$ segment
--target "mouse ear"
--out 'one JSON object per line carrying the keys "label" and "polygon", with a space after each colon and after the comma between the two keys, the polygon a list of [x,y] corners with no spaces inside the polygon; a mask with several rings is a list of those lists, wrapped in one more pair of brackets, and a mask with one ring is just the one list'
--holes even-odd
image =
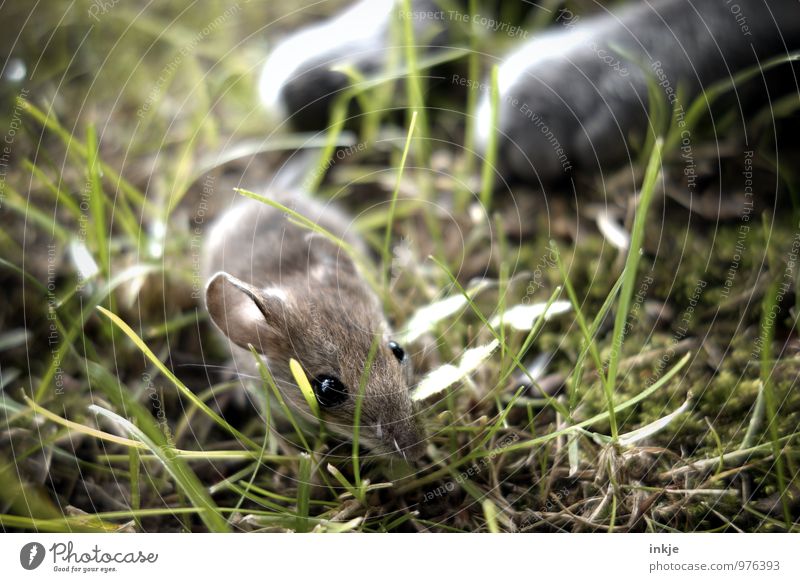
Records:
{"label": "mouse ear", "polygon": [[206,306],[213,322],[232,342],[246,349],[250,343],[261,353],[265,353],[269,343],[276,340],[280,330],[285,326],[285,314],[287,298],[284,292],[278,289],[259,289],[225,272],[219,272],[211,277],[206,288]]}
{"label": "mouse ear", "polygon": [[351,258],[344,249],[323,235],[316,233],[310,233],[306,235],[310,264],[311,263],[324,266],[326,272],[331,273],[341,272],[355,275],[357,271],[355,264]]}

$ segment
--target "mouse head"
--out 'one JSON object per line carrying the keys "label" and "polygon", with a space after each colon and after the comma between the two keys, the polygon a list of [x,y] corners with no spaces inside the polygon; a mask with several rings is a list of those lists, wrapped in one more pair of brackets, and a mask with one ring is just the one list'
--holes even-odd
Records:
{"label": "mouse head", "polygon": [[[293,358],[300,362],[312,386],[323,418],[330,429],[341,436],[352,438],[358,393],[362,394],[359,425],[359,441],[377,454],[394,454],[410,459],[417,459],[424,450],[424,433],[418,422],[409,393],[411,373],[411,360],[401,346],[392,340],[377,299],[359,278],[350,277],[339,266],[334,273],[326,273],[326,268],[313,268],[282,280],[281,286],[254,287],[224,272],[216,273],[207,284],[206,303],[213,322],[235,344],[246,349],[251,345],[266,358],[269,369],[284,397],[307,417],[312,414],[290,371],[289,360]],[[364,371],[372,353],[371,367]]]}

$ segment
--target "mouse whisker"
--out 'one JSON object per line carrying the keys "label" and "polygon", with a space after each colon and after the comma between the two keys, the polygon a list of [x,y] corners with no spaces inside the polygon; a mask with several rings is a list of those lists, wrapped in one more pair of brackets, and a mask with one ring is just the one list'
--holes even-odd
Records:
{"label": "mouse whisker", "polygon": [[240,379],[241,378],[246,378],[249,380],[261,380],[261,376],[257,376],[254,374],[246,374],[243,372],[236,372]]}
{"label": "mouse whisker", "polygon": [[231,370],[235,368],[228,366],[211,364],[201,363],[184,363],[182,364],[177,364],[173,367],[177,368],[181,368],[196,367],[212,369],[222,369]]}
{"label": "mouse whisker", "polygon": [[241,369],[234,366],[219,365],[199,363],[185,363],[176,365],[175,368],[203,368],[208,370],[210,369],[226,371],[234,373],[237,377],[251,379],[259,380],[261,376],[244,373]]}
{"label": "mouse whisker", "polygon": [[408,461],[405,452],[400,447],[395,437],[393,441],[395,447],[398,452],[403,456],[404,460]]}

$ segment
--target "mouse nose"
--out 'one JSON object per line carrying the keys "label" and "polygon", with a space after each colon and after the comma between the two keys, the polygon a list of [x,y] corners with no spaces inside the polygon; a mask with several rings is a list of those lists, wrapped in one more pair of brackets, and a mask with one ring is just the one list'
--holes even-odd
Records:
{"label": "mouse nose", "polygon": [[388,445],[394,454],[401,456],[410,461],[419,459],[424,454],[426,447],[426,436],[424,431],[415,421],[407,425],[398,427],[394,430],[389,431],[387,435]]}

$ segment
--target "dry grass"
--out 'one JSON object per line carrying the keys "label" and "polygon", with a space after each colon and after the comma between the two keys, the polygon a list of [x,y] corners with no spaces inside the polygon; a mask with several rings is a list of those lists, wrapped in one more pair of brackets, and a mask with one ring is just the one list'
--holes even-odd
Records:
{"label": "dry grass", "polygon": [[[136,15],[131,5],[119,2],[95,23],[84,6],[63,5],[22,24],[28,6],[3,7],[5,21],[24,30],[15,52],[33,78],[2,85],[9,104],[4,128],[21,119],[0,200],[0,282],[0,524],[4,530],[251,531],[798,531],[798,456],[797,213],[791,206],[800,183],[792,168],[798,153],[789,147],[775,163],[771,124],[754,128],[759,202],[743,232],[739,202],[722,199],[731,218],[718,220],[683,208],[680,142],[643,152],[637,178],[641,196],[633,196],[625,174],[578,185],[580,205],[555,190],[544,195],[522,186],[492,193],[490,214],[481,211],[480,163],[446,141],[461,142],[464,118],[442,114],[421,130],[431,160],[420,165],[414,145],[403,173],[398,172],[406,137],[403,116],[388,115],[368,144],[327,168],[317,193],[347,206],[390,278],[390,317],[401,330],[418,310],[447,297],[470,297],[410,345],[420,376],[446,363],[457,363],[466,350],[496,341],[500,347],[465,379],[423,401],[422,413],[431,436],[427,454],[418,465],[372,457],[311,428],[273,397],[267,370],[247,398],[227,370],[227,360],[196,297],[197,219],[204,224],[224,202],[204,199],[203,184],[241,171],[242,162],[229,162],[207,174],[209,161],[234,144],[255,153],[268,174],[304,136],[275,132],[255,102],[255,73],[270,38],[316,15],[302,12],[262,31],[279,12],[272,4],[169,5]],[[711,209],[717,210],[715,192],[741,189],[742,144],[709,140],[694,147]],[[518,304],[570,301],[570,311],[532,326],[485,325]],[[619,251],[595,224],[605,202],[632,236],[633,252]],[[354,132],[319,137],[320,143],[359,143],[358,126]],[[794,120],[795,106],[773,111],[781,126]],[[632,213],[653,197],[649,212]],[[454,93],[453,110],[465,107]]]}

